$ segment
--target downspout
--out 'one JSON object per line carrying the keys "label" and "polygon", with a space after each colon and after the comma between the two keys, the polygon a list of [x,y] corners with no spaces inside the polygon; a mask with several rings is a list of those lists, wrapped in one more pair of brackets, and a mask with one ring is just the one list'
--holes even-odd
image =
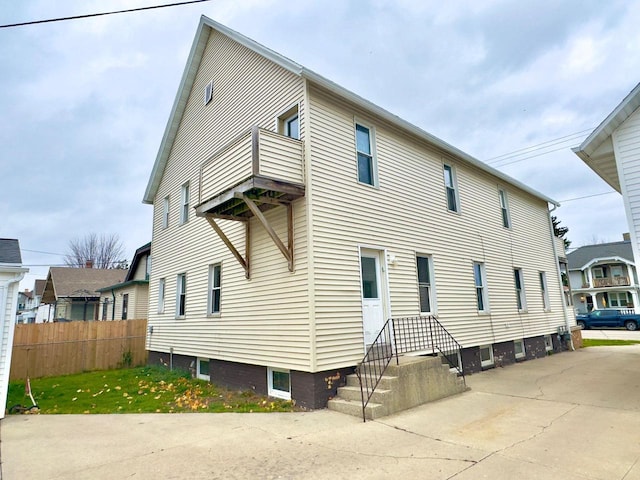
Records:
{"label": "downspout", "polygon": [[553,227],[553,223],[551,219],[551,213],[560,205],[554,204],[552,209],[548,211],[548,216],[554,259],[555,266],[560,288],[561,300],[565,321],[565,325],[567,332],[569,335],[569,342],[571,351],[575,351],[575,349],[571,332],[571,328],[563,289],[562,278],[558,260],[557,250],[555,240],[556,238]]}
{"label": "downspout", "polygon": [[112,296],[113,300],[112,311],[112,319],[110,320],[114,321],[115,319],[115,304],[116,300],[115,291],[114,289],[111,289]]}

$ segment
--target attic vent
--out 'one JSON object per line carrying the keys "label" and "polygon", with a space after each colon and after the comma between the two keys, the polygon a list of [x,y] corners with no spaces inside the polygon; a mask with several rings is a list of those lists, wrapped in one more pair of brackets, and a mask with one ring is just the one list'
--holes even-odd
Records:
{"label": "attic vent", "polygon": [[206,105],[210,102],[211,102],[213,95],[213,80],[212,80],[205,86],[204,93],[204,105]]}

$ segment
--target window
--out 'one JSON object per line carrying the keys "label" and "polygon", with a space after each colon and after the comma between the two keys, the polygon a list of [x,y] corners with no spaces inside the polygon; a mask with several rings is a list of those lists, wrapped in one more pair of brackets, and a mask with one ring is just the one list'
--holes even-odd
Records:
{"label": "window", "polygon": [[210,381],[210,376],[209,365],[210,367],[209,359],[203,358],[198,357],[196,361],[196,369],[197,367],[196,374],[197,378],[208,381]]}
{"label": "window", "polygon": [[479,312],[488,312],[488,305],[486,288],[485,281],[485,276],[484,263],[478,262],[474,262],[473,264],[475,284],[477,303],[477,308]]}
{"label": "window", "polygon": [[220,314],[221,288],[221,267],[220,263],[215,265],[210,265],[209,270],[209,285],[208,308],[208,314]]}
{"label": "window", "polygon": [[299,131],[299,118],[297,112],[296,114],[284,120],[284,135],[291,138],[298,139],[300,138]]}
{"label": "window", "polygon": [[432,291],[431,258],[426,256],[417,256],[417,267],[418,285],[420,308],[420,313],[432,313]]}
{"label": "window", "polygon": [[621,307],[626,308],[629,303],[631,303],[628,292],[608,292],[609,302],[609,307]]}
{"label": "window", "polygon": [[549,296],[547,287],[546,274],[545,272],[539,272],[539,277],[541,293],[542,296],[543,308],[545,311],[549,311],[550,307]]}
{"label": "window", "polygon": [[454,212],[458,212],[458,198],[456,182],[456,178],[454,170],[452,166],[445,164],[443,166],[444,177],[445,191],[446,189],[447,206],[448,210]]}
{"label": "window", "polygon": [[524,340],[514,340],[514,348],[515,358],[518,359],[524,358],[526,354],[525,349]]}
{"label": "window", "polygon": [[289,400],[291,399],[290,374],[288,370],[285,370],[273,368],[268,368],[267,372],[268,378],[268,395],[274,397]]}
{"label": "window", "polygon": [[494,362],[493,350],[491,345],[485,345],[479,347],[481,366],[484,367],[493,366]]}
{"label": "window", "polygon": [[206,84],[204,90],[204,105],[206,105],[212,101],[213,95],[213,80],[212,80]]}
{"label": "window", "polygon": [[550,351],[553,350],[553,342],[551,336],[552,335],[545,335],[544,337],[545,345],[545,349],[546,351]]}
{"label": "window", "polygon": [[358,182],[374,186],[376,185],[374,156],[372,146],[371,132],[369,128],[359,124],[356,124],[356,145],[357,155],[358,177]]}
{"label": "window", "polygon": [[165,293],[165,285],[166,283],[165,278],[161,278],[160,280],[159,278],[158,297],[158,313],[164,313]]}
{"label": "window", "polygon": [[187,182],[182,186],[181,197],[181,206],[180,219],[180,223],[183,224],[187,222],[189,217],[189,200],[190,194],[189,183]]}
{"label": "window", "polygon": [[526,310],[526,300],[525,296],[522,269],[516,268],[514,271],[514,276],[516,295],[518,311],[522,311]]}
{"label": "window", "polygon": [[104,321],[108,320],[107,319],[108,308],[109,300],[108,298],[104,298],[103,300],[102,319]]}
{"label": "window", "polygon": [[622,267],[618,265],[614,266],[611,266],[611,276],[614,278],[622,277]]}
{"label": "window", "polygon": [[594,278],[599,279],[605,278],[604,269],[603,267],[594,267],[593,270],[593,274]]}
{"label": "window", "polygon": [[124,294],[123,296],[122,311],[121,318],[126,321],[128,314],[129,294]]}
{"label": "window", "polygon": [[375,299],[379,298],[378,294],[377,263],[377,259],[373,257],[361,256],[362,293],[363,298],[368,299]]}
{"label": "window", "polygon": [[151,257],[147,255],[145,258],[145,280],[149,280],[151,271]]}
{"label": "window", "polygon": [[507,193],[501,189],[497,192],[499,193],[499,197],[502,219],[502,223],[505,228],[510,228],[511,226],[510,221],[510,217],[507,199]]}
{"label": "window", "polygon": [[185,315],[186,307],[186,274],[178,274],[177,279],[176,306],[176,317],[182,317]]}
{"label": "window", "polygon": [[162,229],[163,228],[168,228],[169,224],[169,207],[170,205],[169,200],[169,196],[168,196],[164,198],[163,203]]}

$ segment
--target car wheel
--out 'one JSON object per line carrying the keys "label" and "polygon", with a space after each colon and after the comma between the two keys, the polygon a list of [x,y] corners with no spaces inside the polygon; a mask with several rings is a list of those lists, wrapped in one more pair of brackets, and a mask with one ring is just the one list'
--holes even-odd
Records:
{"label": "car wheel", "polygon": [[637,325],[635,321],[634,321],[628,320],[630,321],[625,322],[625,326],[627,330],[632,331],[638,330],[637,329]]}
{"label": "car wheel", "polygon": [[583,321],[577,321],[577,326],[581,328],[581,329],[585,329],[587,328],[585,322]]}

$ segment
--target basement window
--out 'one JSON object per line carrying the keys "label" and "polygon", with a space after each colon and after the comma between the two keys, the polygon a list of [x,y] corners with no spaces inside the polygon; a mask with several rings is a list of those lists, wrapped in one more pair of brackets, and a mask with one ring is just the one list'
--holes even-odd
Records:
{"label": "basement window", "polygon": [[514,347],[515,357],[516,359],[520,359],[524,358],[526,354],[525,350],[524,341],[522,340],[514,340]]}
{"label": "basement window", "polygon": [[551,335],[545,335],[544,337],[545,345],[545,349],[547,352],[553,350],[553,343]]}
{"label": "basement window", "polygon": [[274,397],[289,400],[291,399],[290,372],[286,370],[274,368],[268,368],[267,374],[268,376],[268,395]]}
{"label": "basement window", "polygon": [[481,366],[485,367],[494,366],[494,361],[493,350],[491,345],[484,345],[480,347],[480,352]]}
{"label": "basement window", "polygon": [[203,380],[210,381],[209,362],[209,358],[202,358],[198,357],[197,360],[197,378]]}

